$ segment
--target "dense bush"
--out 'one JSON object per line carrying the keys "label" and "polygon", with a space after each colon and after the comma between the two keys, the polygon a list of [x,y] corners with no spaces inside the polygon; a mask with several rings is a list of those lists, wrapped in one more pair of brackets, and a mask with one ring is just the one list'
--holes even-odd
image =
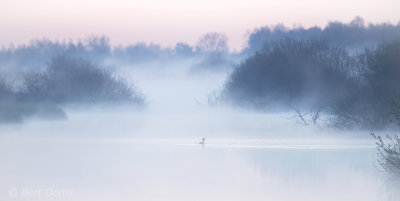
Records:
{"label": "dense bush", "polygon": [[345,51],[339,48],[332,48],[324,41],[316,40],[302,41],[298,41],[290,39],[286,39],[265,48],[248,59],[241,64],[233,71],[225,85],[225,96],[237,103],[242,104],[254,105],[258,107],[266,106],[287,107],[298,105],[311,104],[316,104],[322,102],[330,102],[334,98],[341,95],[343,89],[348,87],[353,81],[347,72],[347,67],[352,61]]}
{"label": "dense bush", "polygon": [[[382,137],[378,135],[372,134],[375,139],[378,152],[378,162],[385,172],[387,177],[388,184],[395,187],[395,193],[399,196],[400,190],[398,187],[400,184],[400,139],[399,135],[386,135],[386,137]],[[396,121],[400,126],[400,106],[398,102],[392,102],[392,110],[395,116]]]}
{"label": "dense bush", "polygon": [[327,41],[311,39],[305,40],[286,39],[279,42],[271,44],[243,62],[233,71],[225,84],[225,88],[222,95],[224,99],[237,105],[267,110],[286,109],[312,110],[317,106],[328,116],[329,125],[342,128],[349,128],[380,129],[387,125],[392,115],[390,111],[390,102],[400,98],[400,63],[399,55],[400,49],[400,42],[379,45],[374,49],[366,49],[363,53],[355,54],[350,54],[344,49],[330,45]]}
{"label": "dense bush", "polygon": [[55,118],[64,118],[65,115],[61,108],[65,105],[70,104],[115,103],[122,103],[140,105],[144,105],[144,100],[141,94],[133,86],[117,76],[107,69],[99,67],[91,62],[81,59],[64,56],[54,58],[48,65],[44,71],[29,71],[23,75],[23,85],[15,88],[12,84],[8,83],[0,75],[0,122],[17,122],[22,121],[25,117],[37,116],[54,119]]}
{"label": "dense bush", "polygon": [[45,100],[57,103],[80,103],[103,102],[122,102],[143,103],[141,95],[137,92],[133,85],[130,85],[107,70],[99,67],[90,62],[80,59],[65,57],[57,57],[50,62],[47,71],[38,73],[30,73],[25,76],[25,88],[22,94],[22,98],[26,100],[41,101]]}
{"label": "dense bush", "polygon": [[399,56],[400,48],[400,42],[379,44],[376,49],[367,49],[357,57],[358,64],[354,66],[361,69],[358,79],[357,88],[351,88],[346,90],[347,95],[336,102],[336,105],[333,105],[333,116],[331,120],[338,126],[343,125],[347,127],[353,127],[358,126],[371,129],[377,129],[382,128],[388,124],[393,117],[391,102],[400,100],[400,60]]}
{"label": "dense bush", "polygon": [[55,119],[64,118],[65,116],[64,112],[56,105],[54,103],[50,103],[46,101],[42,102],[32,102],[25,100],[21,100],[21,93],[15,89],[12,85],[6,82],[3,75],[0,75],[0,123],[5,122],[21,122],[24,118],[37,115],[38,116]]}
{"label": "dense bush", "polygon": [[376,139],[376,143],[378,151],[378,157],[379,157],[378,161],[381,167],[385,170],[388,175],[390,179],[398,185],[400,185],[400,138],[397,136],[391,136],[387,135],[383,140],[381,136],[374,136]]}
{"label": "dense bush", "polygon": [[0,74],[0,97],[2,101],[7,100],[11,98],[13,93],[11,89],[11,88],[8,83],[7,84],[4,78],[4,75],[2,74]]}

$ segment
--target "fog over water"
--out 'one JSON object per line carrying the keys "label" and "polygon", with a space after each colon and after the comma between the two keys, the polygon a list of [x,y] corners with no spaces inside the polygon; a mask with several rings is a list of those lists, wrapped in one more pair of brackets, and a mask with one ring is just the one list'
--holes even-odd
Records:
{"label": "fog over water", "polygon": [[[22,124],[1,124],[0,153],[0,200],[80,200],[84,201],[129,200],[300,200],[308,201],[316,200],[381,200],[387,198],[385,181],[381,178],[382,173],[377,166],[374,142],[363,132],[351,134],[334,130],[305,127],[296,122],[293,113],[277,113],[269,114],[229,107],[210,107],[207,98],[214,90],[220,90],[228,72],[193,72],[184,62],[173,65],[181,65],[184,70],[174,71],[161,70],[156,71],[140,68],[123,71],[124,76],[134,81],[141,90],[145,91],[148,104],[145,109],[117,106],[113,109],[105,107],[93,107],[85,108],[71,106],[65,110],[69,118],[64,121],[53,121],[38,119],[32,119]],[[203,136],[206,137],[206,145],[197,144]]]}
{"label": "fog over water", "polygon": [[383,135],[397,136],[400,119],[400,56],[400,23],[394,24],[386,23],[366,24],[360,16],[348,22],[331,21],[324,27],[290,27],[280,24],[257,28],[248,34],[246,47],[236,52],[229,48],[227,34],[211,31],[200,38],[196,44],[178,43],[170,47],[147,43],[112,45],[106,36],[90,37],[81,41],[67,41],[35,40],[26,45],[3,47],[0,51],[0,201],[50,201],[54,200],[95,201],[161,200],[254,201],[260,200],[283,201],[371,201],[398,200],[400,179],[400,138]]}

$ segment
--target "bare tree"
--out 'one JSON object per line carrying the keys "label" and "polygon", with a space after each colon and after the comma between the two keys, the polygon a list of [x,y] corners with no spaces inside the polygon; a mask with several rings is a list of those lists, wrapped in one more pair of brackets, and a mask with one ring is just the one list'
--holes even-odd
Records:
{"label": "bare tree", "polygon": [[310,112],[310,115],[312,120],[313,126],[319,126],[318,122],[319,122],[321,115],[322,108],[321,106],[317,106],[313,108],[312,108]]}
{"label": "bare tree", "polygon": [[[400,135],[387,135],[383,138],[373,133],[370,134],[375,138],[376,142],[376,146],[378,151],[378,162],[379,164],[387,174],[387,180],[389,187],[394,187],[391,193],[398,197],[400,194],[400,190],[398,187],[400,184]],[[399,125],[400,125],[400,106],[397,102],[393,102],[392,106],[394,115]]]}
{"label": "bare tree", "polygon": [[213,90],[208,96],[208,106],[216,106],[219,102],[219,96],[217,91],[215,90]]}
{"label": "bare tree", "polygon": [[373,133],[371,134],[376,140],[376,144],[378,152],[378,162],[383,169],[384,169],[387,174],[389,182],[396,185],[396,186],[400,185],[400,137],[397,135],[393,136],[387,135],[384,139],[380,136],[378,136]]}
{"label": "bare tree", "polygon": [[309,126],[309,123],[306,118],[306,116],[310,113],[304,112],[306,113],[302,113],[299,108],[293,107],[292,107],[295,112],[297,115],[296,117],[299,119],[302,124],[307,126],[308,124]]}
{"label": "bare tree", "polygon": [[225,53],[228,51],[227,38],[224,34],[213,32],[212,33],[208,33],[203,36],[199,41],[196,47],[196,50],[203,53]]}

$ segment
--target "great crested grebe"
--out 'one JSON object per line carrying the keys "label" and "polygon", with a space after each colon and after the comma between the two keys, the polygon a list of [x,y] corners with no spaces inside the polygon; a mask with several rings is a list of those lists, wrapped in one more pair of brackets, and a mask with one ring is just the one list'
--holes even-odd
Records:
{"label": "great crested grebe", "polygon": [[201,142],[198,143],[200,144],[205,144],[205,138],[203,137]]}

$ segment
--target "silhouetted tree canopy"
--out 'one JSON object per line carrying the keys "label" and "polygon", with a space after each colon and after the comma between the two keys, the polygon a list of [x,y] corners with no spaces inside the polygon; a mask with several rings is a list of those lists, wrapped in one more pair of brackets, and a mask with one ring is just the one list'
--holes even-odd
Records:
{"label": "silhouetted tree canopy", "polygon": [[25,84],[25,89],[23,92],[23,99],[42,100],[46,100],[58,103],[91,102],[129,102],[140,103],[143,101],[141,97],[133,86],[128,84],[123,80],[114,75],[108,70],[99,67],[90,62],[80,59],[65,57],[55,57],[49,64],[47,71],[37,73],[33,73],[26,75]]}
{"label": "silhouetted tree canopy", "polygon": [[316,106],[322,109],[329,117],[330,125],[342,128],[352,128],[357,127],[367,129],[377,129],[389,124],[392,115],[390,111],[390,102],[400,98],[400,42],[384,43],[373,49],[367,49],[363,52],[358,54],[349,54],[348,50],[332,45],[327,41],[315,39],[305,40],[286,39],[270,44],[243,62],[234,69],[226,83],[222,96],[228,101],[240,106],[269,110],[287,110],[300,107],[304,110],[310,110]]}
{"label": "silhouetted tree canopy", "polygon": [[23,85],[20,87],[13,87],[12,84],[7,83],[0,73],[0,122],[18,122],[27,117],[36,115],[43,116],[54,119],[65,117],[62,106],[68,104],[89,104],[96,103],[125,104],[144,105],[144,98],[133,85],[128,83],[123,79],[115,75],[110,71],[85,60],[66,56],[61,56],[53,58],[44,71],[29,71],[24,74],[23,79]]}
{"label": "silhouetted tree canopy", "polygon": [[400,40],[400,22],[396,25],[386,23],[376,24],[370,24],[366,25],[364,21],[361,17],[357,17],[349,23],[345,23],[334,21],[329,23],[326,27],[322,28],[316,26],[308,28],[299,27],[289,28],[281,24],[273,26],[260,28],[251,33],[248,40],[248,48],[244,52],[248,54],[252,54],[262,49],[264,45],[268,45],[277,41],[287,38],[291,38],[299,40],[317,39],[324,40],[333,45],[337,45],[352,50],[360,48],[371,47],[375,46],[379,42],[392,42]]}
{"label": "silhouetted tree canopy", "polygon": [[196,53],[204,57],[195,67],[200,69],[217,70],[226,69],[226,67],[231,65],[229,58],[229,50],[227,42],[228,40],[224,34],[213,32],[210,33],[208,33],[201,37],[196,46]]}

